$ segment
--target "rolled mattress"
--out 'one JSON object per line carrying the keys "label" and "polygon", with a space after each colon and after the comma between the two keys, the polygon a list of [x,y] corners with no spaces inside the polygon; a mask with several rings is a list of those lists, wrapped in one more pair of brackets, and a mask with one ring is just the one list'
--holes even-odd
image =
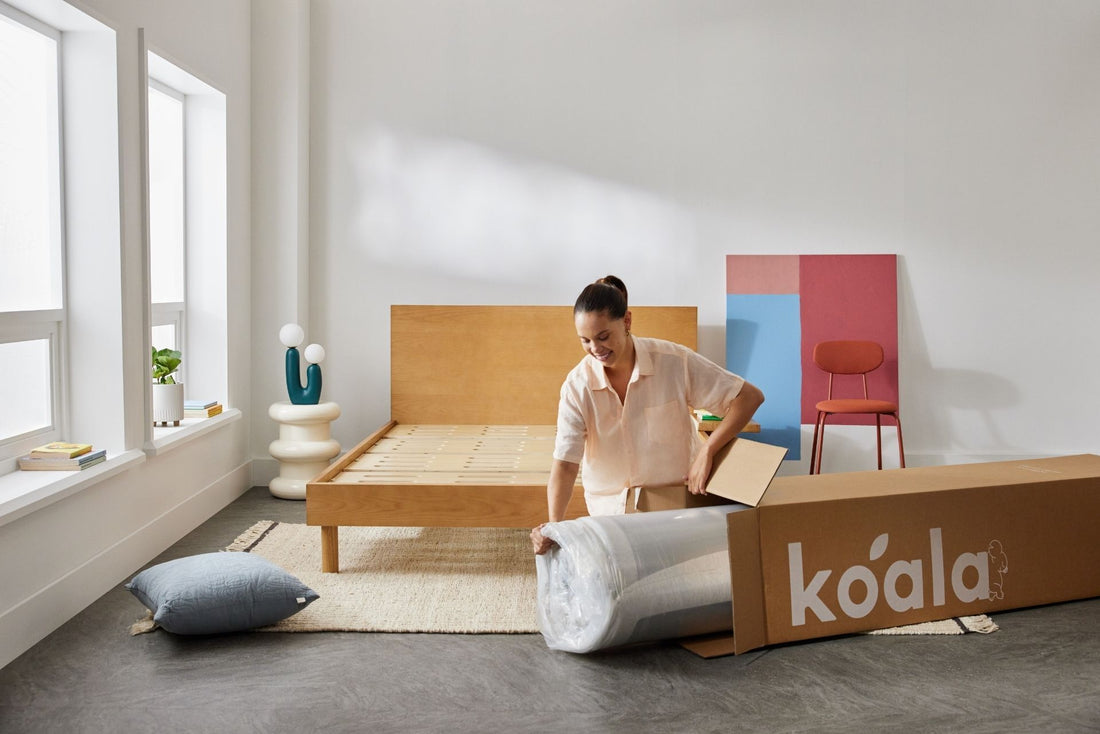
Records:
{"label": "rolled mattress", "polygon": [[591,517],[548,524],[541,531],[558,545],[536,559],[538,624],[549,648],[580,653],[634,643],[704,634],[730,629],[732,618],[726,515],[748,506],[735,504],[701,508]]}

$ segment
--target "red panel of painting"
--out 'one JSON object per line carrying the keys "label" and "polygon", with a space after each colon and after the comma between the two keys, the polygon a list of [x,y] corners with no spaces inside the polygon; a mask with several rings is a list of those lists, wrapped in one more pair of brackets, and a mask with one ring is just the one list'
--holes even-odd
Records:
{"label": "red panel of painting", "polygon": [[760,256],[726,256],[727,294],[752,295],[766,295],[797,294],[799,290],[799,256],[776,256],[766,255]]}
{"label": "red panel of painting", "polygon": [[[813,346],[822,340],[860,339],[880,342],[885,352],[885,363],[867,377],[871,398],[898,401],[897,294],[897,274],[896,255],[845,255],[805,256],[799,258],[799,284],[802,337],[801,342],[802,368],[802,424],[813,425],[816,419],[815,403],[827,396],[828,378],[812,361]],[[841,377],[834,381],[834,397],[862,397],[862,387],[858,377]],[[874,416],[835,416],[829,423],[874,424]]]}

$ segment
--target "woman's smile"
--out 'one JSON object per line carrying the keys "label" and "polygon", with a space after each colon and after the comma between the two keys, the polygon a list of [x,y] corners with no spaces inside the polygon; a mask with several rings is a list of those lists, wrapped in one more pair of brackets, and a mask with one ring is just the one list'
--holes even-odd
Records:
{"label": "woman's smile", "polygon": [[629,370],[633,368],[633,357],[629,333],[630,321],[630,312],[623,319],[612,319],[604,312],[583,312],[575,315],[575,323],[579,339],[584,350],[607,369],[612,370],[624,369]]}

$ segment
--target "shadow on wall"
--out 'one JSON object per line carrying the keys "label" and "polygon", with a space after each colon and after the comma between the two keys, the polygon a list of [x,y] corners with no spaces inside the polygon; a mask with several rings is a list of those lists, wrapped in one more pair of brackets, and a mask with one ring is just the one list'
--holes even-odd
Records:
{"label": "shadow on wall", "polygon": [[[994,416],[995,411],[1009,408],[1019,403],[1021,398],[1020,390],[1011,381],[992,373],[973,370],[931,368],[932,381],[937,387],[936,403],[944,412],[932,411],[928,416],[932,425],[937,425],[939,433],[947,446],[979,447],[983,445],[1003,449],[1021,448],[1008,446]],[[958,435],[959,424],[970,425],[969,435]],[[984,431],[985,436],[975,435],[979,428]],[[1031,451],[1035,447],[1024,447]],[[972,420],[967,420],[967,413]]]}
{"label": "shadow on wall", "polygon": [[741,348],[727,357],[727,369],[736,373],[744,375],[750,371],[750,357],[756,353],[756,344],[759,332],[759,323],[743,319],[727,319],[726,326],[727,334],[737,333],[737,343]]}
{"label": "shadow on wall", "polygon": [[1021,402],[1022,392],[1012,380],[988,371],[934,366],[925,336],[926,330],[920,319],[922,311],[915,298],[906,258],[899,258],[899,351],[903,356],[899,369],[902,374],[900,413],[905,433],[907,463],[943,464],[971,457],[975,460],[995,460],[997,456],[1010,453],[1033,456],[1036,446],[1009,446],[995,414],[1012,408]]}

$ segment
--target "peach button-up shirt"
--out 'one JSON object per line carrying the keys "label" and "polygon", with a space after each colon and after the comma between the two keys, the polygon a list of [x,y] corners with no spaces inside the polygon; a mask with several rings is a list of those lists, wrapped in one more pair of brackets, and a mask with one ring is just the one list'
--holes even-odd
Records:
{"label": "peach button-up shirt", "polygon": [[568,374],[561,388],[554,455],[556,459],[581,464],[581,476],[590,515],[624,513],[630,488],[681,483],[688,472],[690,464],[702,442],[690,411],[699,408],[723,416],[745,381],[689,349],[669,341],[633,336],[636,359],[625,401],[621,401],[607,379],[602,365],[589,354]]}

